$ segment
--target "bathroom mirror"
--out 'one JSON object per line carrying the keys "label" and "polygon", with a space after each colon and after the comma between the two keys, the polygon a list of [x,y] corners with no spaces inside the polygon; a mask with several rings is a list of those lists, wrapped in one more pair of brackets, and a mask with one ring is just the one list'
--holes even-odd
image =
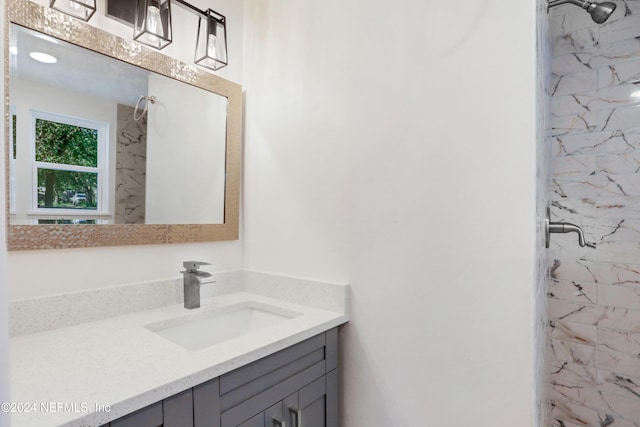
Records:
{"label": "bathroom mirror", "polygon": [[[191,242],[237,239],[240,160],[241,86],[133,43],[27,0],[11,0],[8,4],[9,37],[5,37],[5,86],[8,96],[5,106],[6,128],[9,236],[8,248],[12,250]],[[33,59],[32,52],[46,53],[56,59],[45,57],[43,62]]]}

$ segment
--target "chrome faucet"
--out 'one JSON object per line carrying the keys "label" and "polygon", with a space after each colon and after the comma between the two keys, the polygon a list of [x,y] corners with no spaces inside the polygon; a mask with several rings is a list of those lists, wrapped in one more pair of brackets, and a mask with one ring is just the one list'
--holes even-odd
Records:
{"label": "chrome faucet", "polygon": [[202,279],[213,276],[211,273],[199,270],[200,266],[207,265],[211,265],[210,263],[195,261],[186,261],[182,263],[186,271],[181,271],[184,277],[183,283],[184,291],[184,307],[188,309],[200,308],[200,286],[202,283]]}
{"label": "chrome faucet", "polygon": [[545,222],[546,230],[546,247],[549,248],[550,236],[551,233],[565,233],[574,232],[578,234],[579,244],[580,247],[587,247],[595,249],[597,244],[586,242],[584,234],[581,228],[575,224],[563,222],[550,222],[550,210],[551,209],[547,208],[547,214]]}

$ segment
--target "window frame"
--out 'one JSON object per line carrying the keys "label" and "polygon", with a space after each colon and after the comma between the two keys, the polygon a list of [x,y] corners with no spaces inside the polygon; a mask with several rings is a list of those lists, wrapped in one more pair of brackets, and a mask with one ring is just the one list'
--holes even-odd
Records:
{"label": "window frame", "polygon": [[[105,189],[109,182],[108,162],[109,124],[104,122],[33,109],[30,112],[30,139],[29,150],[31,169],[31,208],[27,215],[35,215],[43,218],[51,216],[71,218],[109,215],[109,191]],[[37,119],[97,130],[98,135],[97,142],[97,167],[78,166],[60,163],[53,163],[36,161],[36,123]],[[38,169],[47,169],[88,173],[97,173],[96,209],[85,209],[79,208],[75,209],[38,207]]]}

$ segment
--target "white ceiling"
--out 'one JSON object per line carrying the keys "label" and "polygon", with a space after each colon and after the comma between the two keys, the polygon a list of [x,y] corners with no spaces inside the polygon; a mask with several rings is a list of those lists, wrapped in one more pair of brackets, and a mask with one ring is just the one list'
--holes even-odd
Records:
{"label": "white ceiling", "polygon": [[[10,53],[10,76],[85,94],[127,105],[134,106],[142,94],[147,95],[149,71],[97,53],[13,24],[11,24],[10,45],[12,50],[17,49],[17,53]],[[29,53],[35,51],[51,54],[58,59],[56,64],[45,64],[31,59]]]}

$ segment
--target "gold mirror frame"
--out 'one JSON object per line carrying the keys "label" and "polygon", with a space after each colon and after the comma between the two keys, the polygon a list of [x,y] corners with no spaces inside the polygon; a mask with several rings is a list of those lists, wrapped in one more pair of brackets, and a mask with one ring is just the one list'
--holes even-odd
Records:
{"label": "gold mirror frame", "polygon": [[239,198],[241,154],[242,87],[237,84],[204,71],[193,65],[186,64],[135,43],[127,41],[117,36],[51,9],[43,7],[28,0],[7,0],[6,5],[4,42],[5,100],[5,159],[9,160],[9,52],[10,22],[22,26],[160,74],[227,97],[228,103],[226,138],[226,166],[224,218],[224,224],[113,225],[9,225],[9,167],[5,168],[6,189],[5,190],[8,244],[8,250],[28,250],[133,245],[202,242],[238,239],[239,217]]}

